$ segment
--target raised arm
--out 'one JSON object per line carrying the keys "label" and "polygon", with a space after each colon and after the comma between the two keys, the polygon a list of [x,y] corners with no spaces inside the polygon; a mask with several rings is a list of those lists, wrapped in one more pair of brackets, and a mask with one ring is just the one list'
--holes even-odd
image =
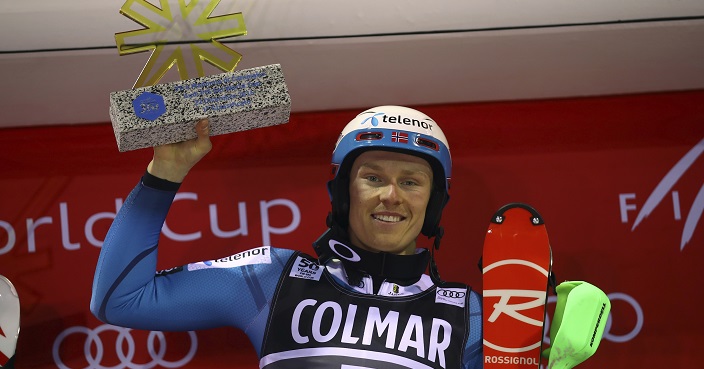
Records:
{"label": "raised arm", "polygon": [[[283,266],[291,252],[287,250],[272,250],[270,263],[257,261],[245,267],[211,268],[189,271],[187,266],[177,268],[167,273],[156,273],[157,259],[157,247],[162,226],[180,183],[191,169],[211,149],[208,121],[201,121],[196,126],[198,137],[189,141],[154,148],[154,157],[143,178],[130,194],[119,211],[104,241],[94,277],[91,310],[96,317],[107,323],[139,329],[156,330],[195,330],[227,325],[247,329],[257,317],[266,316],[265,312]],[[248,332],[252,338],[257,332]]]}

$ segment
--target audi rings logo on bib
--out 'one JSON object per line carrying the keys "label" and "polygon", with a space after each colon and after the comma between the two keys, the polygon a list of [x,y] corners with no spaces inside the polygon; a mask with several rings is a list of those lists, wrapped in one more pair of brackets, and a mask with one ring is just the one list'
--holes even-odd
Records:
{"label": "audi rings logo on bib", "polygon": [[467,294],[467,288],[438,288],[436,294],[435,303],[442,303],[456,306],[464,308],[465,304],[465,298]]}
{"label": "audi rings logo on bib", "polygon": [[[59,369],[101,369],[140,368],[149,369],[157,367],[168,368],[176,368],[185,367],[195,356],[198,346],[196,332],[167,333],[155,331],[146,332],[104,324],[93,329],[82,326],[75,326],[65,329],[55,338],[52,351],[54,362]],[[83,352],[76,357],[75,352]]]}

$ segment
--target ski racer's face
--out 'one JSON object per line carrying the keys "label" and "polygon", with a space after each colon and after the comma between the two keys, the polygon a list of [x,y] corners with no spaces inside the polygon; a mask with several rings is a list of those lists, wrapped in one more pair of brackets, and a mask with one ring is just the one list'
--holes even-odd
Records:
{"label": "ski racer's face", "polygon": [[350,187],[349,234],[352,244],[375,253],[381,251],[397,254],[414,254],[416,239],[420,232],[423,224],[427,205],[429,201],[433,180],[433,172],[427,161],[418,157],[406,154],[383,151],[366,151],[354,160],[350,174]]}

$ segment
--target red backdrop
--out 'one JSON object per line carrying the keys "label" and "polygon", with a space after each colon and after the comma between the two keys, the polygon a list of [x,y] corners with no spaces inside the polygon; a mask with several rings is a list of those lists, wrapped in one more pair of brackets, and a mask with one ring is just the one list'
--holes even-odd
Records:
{"label": "red backdrop", "polygon": [[[678,93],[524,102],[444,105],[421,107],[442,126],[450,141],[454,164],[451,199],[443,218],[446,233],[438,260],[443,279],[464,281],[481,290],[481,274],[476,266],[490,215],[504,203],[520,201],[534,205],[545,218],[553,249],[554,267],[558,280],[586,280],[602,288],[612,298],[612,311],[599,352],[580,367],[698,367],[698,350],[704,342],[704,320],[700,317],[704,228],[700,218],[704,204],[704,132],[704,91]],[[121,330],[101,324],[88,311],[92,278],[101,243],[115,211],[142,173],[151,155],[150,149],[118,154],[109,123],[90,125],[0,130],[0,273],[14,282],[22,303],[22,319],[17,366],[21,368],[59,368],[114,367],[143,364],[148,367],[255,368],[258,364],[248,341],[240,332],[227,328],[189,333],[156,333]],[[160,248],[160,266],[166,268],[192,261],[217,258],[269,242],[275,246],[311,251],[311,242],[322,232],[329,205],[324,184],[328,177],[330,152],[341,128],[358,110],[294,114],[287,125],[216,137],[213,150],[186,180],[170,214]],[[217,231],[245,230],[238,235],[225,236]]]}

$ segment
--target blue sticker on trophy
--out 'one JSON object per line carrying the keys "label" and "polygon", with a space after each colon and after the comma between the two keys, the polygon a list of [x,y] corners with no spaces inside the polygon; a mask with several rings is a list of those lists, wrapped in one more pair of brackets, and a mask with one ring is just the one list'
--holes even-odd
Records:
{"label": "blue sticker on trophy", "polygon": [[166,112],[166,109],[163,97],[160,95],[149,92],[144,92],[134,99],[132,103],[136,116],[147,120],[154,121]]}

